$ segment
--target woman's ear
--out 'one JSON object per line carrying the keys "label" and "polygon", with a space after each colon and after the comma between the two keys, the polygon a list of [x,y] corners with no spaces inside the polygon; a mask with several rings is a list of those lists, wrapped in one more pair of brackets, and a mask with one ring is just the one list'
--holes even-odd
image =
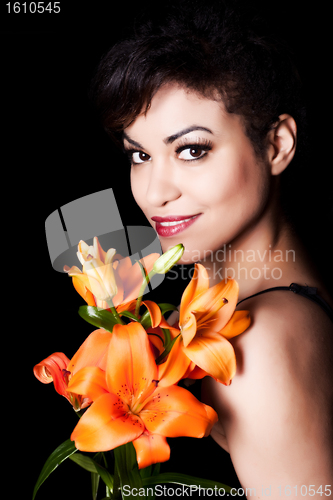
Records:
{"label": "woman's ear", "polygon": [[288,114],[283,114],[279,116],[279,120],[268,134],[268,160],[271,166],[271,175],[278,175],[282,173],[294,157],[296,146],[297,128],[295,120]]}

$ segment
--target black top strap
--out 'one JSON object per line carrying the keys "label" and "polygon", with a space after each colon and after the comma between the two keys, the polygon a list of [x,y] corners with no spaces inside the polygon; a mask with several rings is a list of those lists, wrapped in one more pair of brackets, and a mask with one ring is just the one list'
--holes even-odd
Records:
{"label": "black top strap", "polygon": [[239,301],[237,305],[246,300],[270,291],[284,290],[291,291],[309,299],[321,306],[330,318],[333,323],[333,309],[323,298],[319,296],[317,292],[317,288],[313,287],[303,286],[293,283],[289,286],[283,286],[273,287],[259,292]]}

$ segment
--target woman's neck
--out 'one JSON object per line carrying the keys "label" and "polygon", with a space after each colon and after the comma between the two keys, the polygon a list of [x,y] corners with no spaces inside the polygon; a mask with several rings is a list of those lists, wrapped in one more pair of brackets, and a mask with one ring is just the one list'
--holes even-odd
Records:
{"label": "woman's neck", "polygon": [[309,268],[306,264],[306,257],[302,246],[293,232],[289,224],[281,217],[278,223],[272,224],[267,219],[263,219],[253,228],[233,241],[225,245],[217,251],[206,256],[200,263],[205,266],[209,276],[211,286],[228,277],[236,279],[240,288],[239,300],[270,287],[288,285],[294,281],[303,281],[309,278]]}

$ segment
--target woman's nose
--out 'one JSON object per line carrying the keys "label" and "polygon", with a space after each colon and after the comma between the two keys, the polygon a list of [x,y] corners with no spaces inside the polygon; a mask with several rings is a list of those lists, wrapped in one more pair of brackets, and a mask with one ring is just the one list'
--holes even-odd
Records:
{"label": "woman's nose", "polygon": [[159,207],[164,206],[168,203],[177,199],[181,196],[181,190],[174,171],[173,170],[172,165],[167,164],[167,162],[159,162],[151,166],[151,171],[148,185],[146,195],[147,202],[152,206]]}

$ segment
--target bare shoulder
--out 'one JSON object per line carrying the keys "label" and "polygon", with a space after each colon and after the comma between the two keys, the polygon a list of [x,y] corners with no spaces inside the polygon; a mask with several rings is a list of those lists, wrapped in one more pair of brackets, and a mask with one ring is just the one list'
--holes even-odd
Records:
{"label": "bare shoulder", "polygon": [[234,339],[233,343],[239,358],[239,376],[244,369],[243,363],[248,363],[254,360],[262,366],[268,365],[270,372],[275,369],[279,370],[283,367],[289,375],[298,373],[308,382],[315,379],[317,385],[322,375],[327,380],[327,373],[323,369],[324,365],[332,370],[333,338],[333,324],[328,316],[319,305],[305,298],[291,292],[281,291],[274,291],[248,300],[242,304],[242,308],[250,310],[252,325],[245,334]]}
{"label": "bare shoulder", "polygon": [[[226,447],[221,437],[220,444],[229,451],[239,478],[242,484],[259,488],[260,484],[278,488],[279,484],[291,485],[314,484],[332,484],[333,456],[333,417],[332,413],[333,405],[333,330],[331,321],[318,305],[303,297],[282,291],[277,291],[258,296],[243,303],[241,308],[250,310],[252,324],[248,330],[232,340],[237,360],[237,372],[230,387],[225,387],[207,378],[205,383],[206,401],[213,404],[221,419],[212,434],[219,443],[219,436],[225,436]],[[272,498],[278,498],[278,491],[271,494]]]}

